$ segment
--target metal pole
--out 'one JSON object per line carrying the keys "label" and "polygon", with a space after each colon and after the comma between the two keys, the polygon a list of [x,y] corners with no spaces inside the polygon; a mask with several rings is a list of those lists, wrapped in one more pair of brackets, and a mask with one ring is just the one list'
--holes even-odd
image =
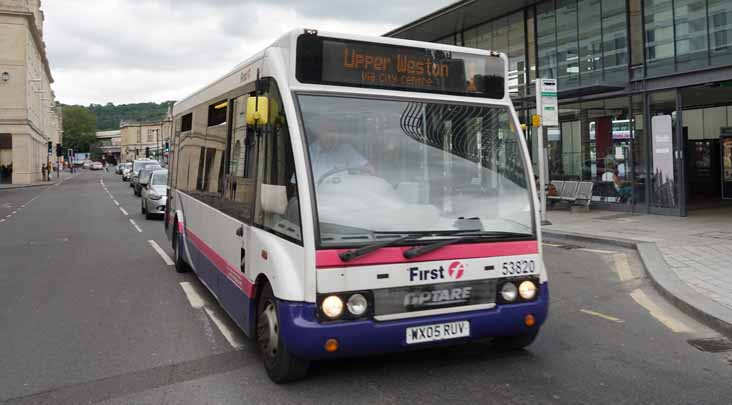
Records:
{"label": "metal pole", "polygon": [[546,213],[547,209],[546,198],[546,174],[545,159],[544,136],[543,125],[536,127],[538,134],[538,149],[539,189],[538,191],[540,200],[540,212],[542,224],[548,223]]}

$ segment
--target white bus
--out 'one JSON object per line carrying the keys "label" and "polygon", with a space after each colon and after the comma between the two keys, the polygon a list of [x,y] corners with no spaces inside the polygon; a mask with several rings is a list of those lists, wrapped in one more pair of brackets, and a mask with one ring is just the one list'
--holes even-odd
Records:
{"label": "white bus", "polygon": [[174,105],[175,125],[169,172],[169,197],[165,225],[175,253],[177,271],[192,270],[244,332],[256,340],[270,378],[277,383],[304,377],[311,360],[382,353],[488,337],[505,348],[522,348],[532,343],[548,313],[547,278],[542,259],[537,199],[529,156],[506,86],[506,55],[480,50],[405,40],[294,30],[220,79]]}

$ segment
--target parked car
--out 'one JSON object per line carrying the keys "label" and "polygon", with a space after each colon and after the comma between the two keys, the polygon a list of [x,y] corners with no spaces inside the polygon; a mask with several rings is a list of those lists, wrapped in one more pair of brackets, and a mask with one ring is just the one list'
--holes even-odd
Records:
{"label": "parked car", "polygon": [[125,163],[125,167],[122,170],[122,180],[125,181],[130,181],[131,176],[132,172],[132,163]]}
{"label": "parked car", "polygon": [[147,219],[152,219],[153,216],[163,216],[164,214],[167,202],[167,192],[168,170],[164,169],[160,169],[152,172],[146,187],[143,188],[141,202],[141,212],[145,215]]}
{"label": "parked car", "polygon": [[163,168],[159,165],[148,165],[141,169],[136,179],[134,187],[134,194],[137,196],[141,196],[142,190],[145,186],[146,187],[150,179],[152,172]]}
{"label": "parked car", "polygon": [[93,162],[91,165],[91,170],[102,170],[103,168],[103,164],[100,162]]}
{"label": "parked car", "polygon": [[125,168],[127,167],[128,163],[120,163],[116,165],[115,169],[115,173],[119,175],[122,175]]}
{"label": "parked car", "polygon": [[135,188],[135,184],[137,180],[137,176],[139,175],[141,169],[142,169],[149,165],[155,165],[159,166],[159,162],[155,160],[149,159],[141,159],[139,160],[135,160],[132,164],[132,171],[130,177],[130,187]]}
{"label": "parked car", "polygon": [[90,169],[92,165],[93,162],[89,160],[82,162],[82,167],[85,169]]}

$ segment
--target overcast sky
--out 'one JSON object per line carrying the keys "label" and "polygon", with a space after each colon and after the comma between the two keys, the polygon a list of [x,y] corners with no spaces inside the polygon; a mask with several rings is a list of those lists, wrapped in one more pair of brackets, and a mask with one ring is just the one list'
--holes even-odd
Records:
{"label": "overcast sky", "polygon": [[214,80],[292,28],[303,27],[340,32],[379,35],[454,2],[454,0],[390,0],[384,1],[324,0],[47,0],[42,2],[46,18],[44,36],[55,82],[53,86],[58,100],[66,104],[113,103],[117,104],[150,101],[177,100]]}

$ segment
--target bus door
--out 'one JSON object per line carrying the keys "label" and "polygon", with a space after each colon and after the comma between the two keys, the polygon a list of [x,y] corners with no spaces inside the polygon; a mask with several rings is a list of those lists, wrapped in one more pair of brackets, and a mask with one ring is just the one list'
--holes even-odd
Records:
{"label": "bus door", "polygon": [[247,247],[250,242],[251,228],[253,221],[256,192],[256,169],[257,141],[253,128],[246,125],[246,106],[247,94],[231,100],[229,108],[231,112],[227,151],[228,155],[225,181],[222,182],[223,192],[222,211],[230,217],[231,226],[227,227],[222,236],[227,240],[222,254],[230,266],[220,275],[219,296],[221,303],[242,329],[248,332],[249,307],[252,291],[251,269],[248,264],[250,260]]}

